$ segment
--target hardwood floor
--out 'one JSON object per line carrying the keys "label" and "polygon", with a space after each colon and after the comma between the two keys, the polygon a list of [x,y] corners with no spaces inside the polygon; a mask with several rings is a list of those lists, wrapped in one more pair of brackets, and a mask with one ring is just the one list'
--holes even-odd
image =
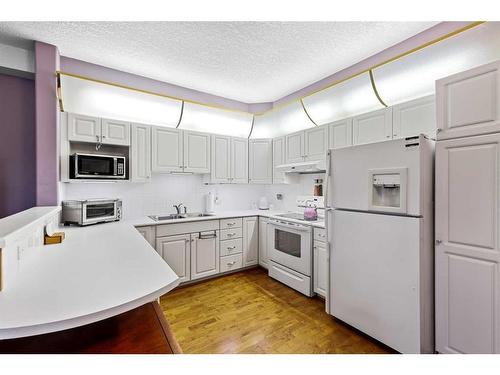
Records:
{"label": "hardwood floor", "polygon": [[267,276],[267,271],[261,268],[255,268],[204,282],[176,289],[161,298],[161,306],[184,353],[274,353],[279,354],[302,353],[392,353],[391,349],[335,319],[324,311],[324,301],[318,298],[308,298]]}

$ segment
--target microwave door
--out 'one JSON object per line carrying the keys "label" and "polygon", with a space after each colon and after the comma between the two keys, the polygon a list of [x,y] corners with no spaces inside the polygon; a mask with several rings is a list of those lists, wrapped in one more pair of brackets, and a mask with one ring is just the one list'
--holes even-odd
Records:
{"label": "microwave door", "polygon": [[76,172],[75,177],[108,178],[115,175],[115,161],[116,159],[108,157],[97,156],[89,155],[79,155],[75,160],[76,166],[75,170]]}

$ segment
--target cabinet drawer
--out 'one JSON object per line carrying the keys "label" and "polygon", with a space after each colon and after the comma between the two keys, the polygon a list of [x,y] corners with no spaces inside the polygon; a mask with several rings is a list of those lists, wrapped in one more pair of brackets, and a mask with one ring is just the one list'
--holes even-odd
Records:
{"label": "cabinet drawer", "polygon": [[311,279],[307,276],[282,266],[269,260],[269,276],[285,284],[290,286],[296,290],[308,296],[312,296]]}
{"label": "cabinet drawer", "polygon": [[239,239],[220,241],[220,255],[223,256],[231,255],[235,254],[242,253],[242,240],[240,237]]}
{"label": "cabinet drawer", "polygon": [[221,257],[220,260],[220,272],[225,272],[241,268],[242,266],[242,254],[234,254],[236,255],[232,255]]}
{"label": "cabinet drawer", "polygon": [[241,238],[242,236],[242,228],[235,228],[233,229],[228,229],[220,230],[220,240],[226,240],[230,239]]}
{"label": "cabinet drawer", "polygon": [[226,229],[237,228],[241,228],[242,226],[242,218],[232,218],[230,219],[224,219],[220,220],[220,229]]}
{"label": "cabinet drawer", "polygon": [[314,240],[319,241],[326,242],[326,229],[322,228],[314,228]]}

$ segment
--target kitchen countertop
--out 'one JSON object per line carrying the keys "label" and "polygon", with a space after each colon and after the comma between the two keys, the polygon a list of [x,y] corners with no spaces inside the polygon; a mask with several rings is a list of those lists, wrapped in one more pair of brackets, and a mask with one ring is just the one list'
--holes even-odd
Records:
{"label": "kitchen countertop", "polygon": [[[156,221],[146,216],[133,219],[128,219],[123,221],[137,227],[142,226],[160,225],[182,223],[198,221],[217,220],[229,218],[258,216],[270,218],[275,218],[284,219],[276,216],[284,213],[288,211],[266,210],[235,210],[233,211],[225,211],[217,212],[210,216],[194,217],[182,219],[175,219],[159,221]],[[324,221],[318,221],[309,223],[311,226],[321,228],[325,227]],[[305,222],[288,218],[285,220],[303,224]]]}
{"label": "kitchen countertop", "polygon": [[38,223],[42,224],[46,219],[48,217],[60,211],[62,207],[54,206],[49,206],[45,207],[35,207],[4,218],[0,219],[0,248],[3,248],[7,246],[9,240],[14,237],[28,225],[37,225]]}
{"label": "kitchen countertop", "polygon": [[179,284],[179,278],[131,224],[126,222],[114,222],[85,227],[61,227],[60,230],[65,232],[66,237],[62,244],[33,247],[23,253],[11,282],[0,293],[0,339],[20,337],[63,330],[102,320],[133,309],[153,300],[171,290]]}

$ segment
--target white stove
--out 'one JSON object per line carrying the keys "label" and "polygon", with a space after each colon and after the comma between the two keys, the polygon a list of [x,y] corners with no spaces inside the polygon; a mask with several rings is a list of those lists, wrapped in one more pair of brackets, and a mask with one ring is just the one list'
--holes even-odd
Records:
{"label": "white stove", "polygon": [[302,211],[283,214],[270,218],[269,223],[271,228],[269,257],[270,259],[269,272],[269,276],[274,278],[308,296],[313,296],[312,279],[312,263],[313,257],[312,252],[312,242],[313,240],[311,223],[322,220],[321,215],[313,220],[305,218],[303,210],[307,207],[313,207],[321,210],[324,208],[323,197],[317,197],[303,196],[296,199],[297,207]]}

